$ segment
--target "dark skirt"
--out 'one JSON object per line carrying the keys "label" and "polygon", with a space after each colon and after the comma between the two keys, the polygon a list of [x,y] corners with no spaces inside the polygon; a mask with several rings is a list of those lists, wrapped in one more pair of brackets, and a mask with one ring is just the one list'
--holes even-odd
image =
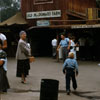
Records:
{"label": "dark skirt", "polygon": [[6,91],[6,90],[10,88],[6,74],[6,73],[3,68],[3,67],[0,66],[0,92]]}
{"label": "dark skirt", "polygon": [[16,76],[18,77],[22,77],[22,75],[23,73],[25,77],[30,74],[29,73],[30,66],[29,59],[24,59],[26,60],[17,60],[17,69]]}

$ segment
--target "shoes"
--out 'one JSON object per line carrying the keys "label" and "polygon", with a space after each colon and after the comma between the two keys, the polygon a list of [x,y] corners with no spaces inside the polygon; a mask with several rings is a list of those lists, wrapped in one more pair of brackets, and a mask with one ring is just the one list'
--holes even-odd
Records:
{"label": "shoes", "polygon": [[26,84],[26,80],[22,80],[21,83]]}
{"label": "shoes", "polygon": [[24,83],[24,81],[21,81],[21,83]]}
{"label": "shoes", "polygon": [[67,95],[70,95],[70,90],[67,90]]}
{"label": "shoes", "polygon": [[75,92],[77,88],[74,88],[74,90]]}
{"label": "shoes", "polygon": [[2,91],[6,93],[7,91],[8,90],[4,90]]}
{"label": "shoes", "polygon": [[4,91],[0,91],[0,94],[4,94],[7,93],[7,90],[2,90]]}

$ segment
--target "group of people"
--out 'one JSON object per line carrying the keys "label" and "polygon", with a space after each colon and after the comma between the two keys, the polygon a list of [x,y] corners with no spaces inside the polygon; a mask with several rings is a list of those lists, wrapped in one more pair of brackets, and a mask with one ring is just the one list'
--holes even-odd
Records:
{"label": "group of people", "polygon": [[[25,31],[21,31],[19,34],[20,39],[19,40],[17,48],[16,56],[17,62],[17,68],[16,75],[17,77],[21,77],[21,83],[26,83],[26,78],[28,74],[29,76],[30,62],[30,56],[32,59],[31,54],[31,49],[29,43],[26,42],[26,38],[27,36]],[[0,93],[3,92],[7,92],[7,89],[11,88],[10,87],[7,77],[7,55],[5,51],[3,50],[7,48],[7,39],[5,35],[1,33],[0,34]]]}
{"label": "group of people", "polygon": [[[70,89],[70,82],[71,78],[73,82],[73,87],[75,91],[77,87],[76,77],[78,74],[78,66],[75,55],[75,44],[74,42],[75,38],[73,37],[72,36],[71,41],[68,37],[67,39],[64,34],[61,34],[61,40],[58,46],[58,48],[56,42],[57,42],[56,40],[52,41],[52,44],[55,46],[53,47],[54,53],[57,49],[58,51],[60,47],[62,47],[63,61],[64,62],[63,67],[63,73],[65,74],[66,84],[66,91],[69,96],[71,90]],[[31,50],[30,46],[26,41],[26,39],[27,35],[25,31],[21,31],[19,34],[20,39],[19,40],[17,48],[16,56],[17,62],[17,68],[16,75],[17,77],[21,77],[21,83],[26,83],[26,78],[28,74],[29,76],[30,65],[30,61],[29,57],[31,57]],[[1,33],[0,34],[0,92],[7,92],[7,88],[8,89],[10,88],[9,83],[7,77],[7,55],[5,51],[3,49],[7,48],[7,41],[6,36]],[[57,54],[53,53],[53,57],[54,56]]]}
{"label": "group of people", "polygon": [[[53,51],[53,56],[56,56],[54,54],[56,54],[57,50],[59,53],[59,49],[62,48],[62,55],[64,64],[63,65],[63,73],[65,74],[66,84],[66,91],[68,95],[69,95],[71,91],[70,88],[70,82],[72,78],[73,86],[74,90],[78,89],[77,88],[77,84],[76,77],[78,74],[78,66],[76,58],[76,50],[75,49],[77,44],[75,44],[75,37],[73,36],[72,35],[69,39],[67,36],[67,39],[64,33],[62,34],[61,35],[61,40],[57,48],[57,46],[57,40],[52,40]],[[55,43],[56,45],[54,45]]]}
{"label": "group of people", "polygon": [[75,43],[75,36],[71,36],[66,38],[66,36],[63,32],[61,35],[61,40],[58,46],[57,45],[57,39],[53,39],[51,43],[52,45],[52,55],[55,59],[57,55],[57,51],[58,53],[61,47],[62,48],[62,52],[60,53],[62,53],[62,57],[63,61],[63,63],[68,56],[68,53],[71,52],[75,53],[74,54],[74,58],[76,59],[76,46],[79,45]]}
{"label": "group of people", "polygon": [[77,84],[76,77],[78,74],[78,66],[76,58],[76,52],[75,48],[76,46],[75,41],[75,37],[73,36],[72,35],[69,39],[68,37],[66,38],[65,34],[61,34],[61,40],[58,46],[57,50],[59,51],[59,48],[62,47],[62,51],[63,61],[64,62],[63,67],[63,73],[65,74],[66,84],[66,91],[68,95],[69,95],[71,91],[70,88],[70,82],[72,78],[73,85],[73,89],[76,90],[77,88]]}

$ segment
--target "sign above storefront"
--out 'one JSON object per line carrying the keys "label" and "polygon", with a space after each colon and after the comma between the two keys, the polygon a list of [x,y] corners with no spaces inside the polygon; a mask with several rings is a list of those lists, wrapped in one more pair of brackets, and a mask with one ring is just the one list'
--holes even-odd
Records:
{"label": "sign above storefront", "polygon": [[34,0],[34,4],[42,4],[49,3],[53,3],[53,0]]}
{"label": "sign above storefront", "polygon": [[37,26],[50,26],[50,22],[47,20],[41,20],[37,21]]}
{"label": "sign above storefront", "polygon": [[27,12],[26,17],[28,19],[32,19],[45,18],[50,18],[57,17],[61,17],[61,10],[54,10],[50,11],[46,11],[34,12]]}
{"label": "sign above storefront", "polygon": [[86,28],[99,28],[100,26],[100,24],[96,24],[94,25],[73,25],[72,24],[71,29],[75,29]]}

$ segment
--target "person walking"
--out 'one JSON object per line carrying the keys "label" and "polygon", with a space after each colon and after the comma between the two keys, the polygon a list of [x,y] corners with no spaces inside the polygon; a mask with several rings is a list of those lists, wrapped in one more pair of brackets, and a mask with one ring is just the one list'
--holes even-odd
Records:
{"label": "person walking", "polygon": [[6,75],[6,71],[4,70],[3,65],[5,64],[5,60],[7,56],[6,52],[2,50],[3,44],[2,45],[2,40],[0,40],[0,93],[5,92],[6,92],[8,91],[6,90],[10,88],[8,80]]}
{"label": "person walking", "polygon": [[61,40],[57,48],[58,52],[59,50],[59,48],[62,47],[62,51],[63,61],[63,63],[68,56],[68,53],[70,49],[70,46],[71,42],[69,38],[66,38],[64,33],[62,34],[61,35]]}
{"label": "person walking", "polygon": [[77,89],[77,84],[76,77],[78,74],[78,66],[77,62],[74,58],[74,53],[72,52],[70,52],[68,56],[69,58],[66,59],[63,65],[63,73],[65,74],[66,84],[66,91],[68,95],[69,95],[71,91],[70,88],[70,80],[72,79],[74,91],[75,90]]}
{"label": "person walking", "polygon": [[25,31],[21,31],[19,34],[20,36],[20,40],[19,40],[16,54],[17,64],[17,70],[16,75],[17,77],[21,77],[21,81],[22,83],[26,83],[26,77],[29,73],[30,66],[29,59],[29,58],[31,55],[30,51],[31,51],[28,45],[27,46],[26,37],[27,36]]}
{"label": "person walking", "polygon": [[57,46],[57,39],[54,38],[51,43],[52,45],[52,54],[53,58],[56,58],[57,51],[56,53]]}

